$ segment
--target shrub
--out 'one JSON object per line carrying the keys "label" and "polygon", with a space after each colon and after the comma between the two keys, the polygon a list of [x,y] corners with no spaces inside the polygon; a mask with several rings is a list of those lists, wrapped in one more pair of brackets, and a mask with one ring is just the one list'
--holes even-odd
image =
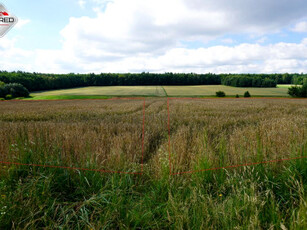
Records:
{"label": "shrub", "polygon": [[[5,85],[2,88],[4,92],[1,92],[5,94],[5,95],[10,94],[13,98],[18,97],[28,97],[29,95],[29,91],[22,85],[18,83],[10,83]],[[1,93],[0,96],[2,96]]]}
{"label": "shrub", "polygon": [[4,101],[6,99],[4,98],[0,98],[0,101]]}
{"label": "shrub", "polygon": [[246,97],[251,97],[250,93],[248,92],[250,91],[246,91],[244,94],[244,97],[248,98]]}
{"label": "shrub", "polygon": [[288,94],[292,96],[293,97],[307,97],[307,83],[302,86],[303,87],[297,86],[292,86],[292,87],[288,89]]}
{"label": "shrub", "polygon": [[8,96],[7,94],[5,98],[8,100],[12,99],[14,97],[12,95],[8,94]]}
{"label": "shrub", "polygon": [[288,89],[288,94],[292,96],[293,97],[300,97],[301,93],[301,91],[300,87],[296,86],[293,86]]}
{"label": "shrub", "polygon": [[240,95],[236,94],[236,98],[239,98],[239,96]]}
{"label": "shrub", "polygon": [[217,97],[225,97],[226,96],[225,92],[221,91],[217,91],[216,94]]}

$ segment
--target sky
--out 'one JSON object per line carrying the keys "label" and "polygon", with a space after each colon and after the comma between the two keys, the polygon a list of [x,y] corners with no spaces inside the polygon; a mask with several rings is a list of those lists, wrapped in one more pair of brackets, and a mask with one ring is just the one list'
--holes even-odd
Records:
{"label": "sky", "polygon": [[0,0],[5,5],[9,12],[18,17],[18,23],[0,41],[0,70],[51,73],[91,73],[110,72],[117,73],[134,72],[149,72],[162,73],[166,72],[223,73],[307,73],[307,0],[301,0],[51,0]]}

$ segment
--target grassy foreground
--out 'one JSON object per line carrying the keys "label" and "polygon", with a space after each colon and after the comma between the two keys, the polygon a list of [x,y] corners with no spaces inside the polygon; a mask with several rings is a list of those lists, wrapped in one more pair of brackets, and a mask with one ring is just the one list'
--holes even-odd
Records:
{"label": "grassy foreground", "polygon": [[220,167],[250,162],[257,162],[287,158],[307,156],[307,100],[246,99],[220,100],[169,100],[171,165],[169,161],[168,142],[168,124],[167,101],[163,99],[153,99],[147,98],[145,108],[144,151],[142,155],[143,100],[89,101],[10,101],[0,104],[0,160],[6,162],[13,162],[129,172],[141,172],[143,163],[143,175],[112,173],[2,164],[0,166],[0,229],[37,229],[41,228],[50,229],[58,228],[67,229],[247,229],[307,229],[307,159],[300,159],[276,163],[171,176],[168,172],[176,173]]}
{"label": "grassy foreground", "polygon": [[249,91],[252,96],[275,97],[288,97],[288,89],[292,85],[280,85],[276,88],[243,88],[218,85],[200,85],[196,86],[114,86],[92,87],[87,87],[68,89],[44,91],[40,92],[35,92],[31,94],[31,98],[25,100],[38,100],[61,99],[80,99],[95,98],[97,99],[105,97],[119,97],[140,96],[151,97],[149,96],[162,97],[190,96],[197,97],[208,97],[215,96],[216,91],[224,91],[227,96],[234,96],[238,94],[243,97],[244,92]]}

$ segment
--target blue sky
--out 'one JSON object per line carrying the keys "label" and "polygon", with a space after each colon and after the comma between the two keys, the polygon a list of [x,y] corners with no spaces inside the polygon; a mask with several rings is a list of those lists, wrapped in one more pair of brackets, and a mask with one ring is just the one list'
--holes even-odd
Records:
{"label": "blue sky", "polygon": [[257,0],[139,0],[29,0],[25,1],[15,0],[0,0],[7,8],[9,12],[15,14],[19,19],[18,24],[4,37],[0,39],[0,53],[6,54],[8,58],[0,61],[0,69],[9,71],[20,70],[38,72],[55,72],[59,73],[76,72],[166,72],[170,71],[179,72],[307,72],[307,0]]}

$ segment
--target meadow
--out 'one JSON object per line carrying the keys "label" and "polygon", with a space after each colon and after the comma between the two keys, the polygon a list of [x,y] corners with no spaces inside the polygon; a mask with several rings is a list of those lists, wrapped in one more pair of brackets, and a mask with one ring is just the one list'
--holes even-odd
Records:
{"label": "meadow", "polygon": [[95,96],[99,95],[106,96],[124,96],[122,97],[129,96],[166,96],[164,89],[160,86],[104,86],[96,87],[92,86],[90,87],[85,87],[68,89],[54,90],[45,91],[32,93],[31,95],[35,99],[46,98],[54,96]]}
{"label": "meadow", "polygon": [[206,85],[190,86],[187,85],[183,86],[110,86],[90,87],[86,87],[67,89],[43,91],[39,92],[32,92],[30,100],[51,99],[81,99],[104,98],[118,96],[118,97],[137,96],[144,96],[148,97],[152,96],[159,97],[163,97],[170,96],[168,97],[185,96],[215,96],[216,91],[224,91],[227,96],[234,96],[238,94],[243,97],[244,92],[249,91],[252,96],[279,97],[288,97],[288,89],[292,85],[280,85],[276,88],[249,88],[235,87],[220,85]]}
{"label": "meadow", "polygon": [[[138,229],[307,229],[307,223],[307,137],[307,99],[229,99],[188,99],[146,98],[144,102],[142,98],[131,100],[123,99],[117,100],[30,101],[0,101],[0,229]],[[223,167],[248,163],[269,161],[296,158],[295,160],[230,168]],[[74,167],[78,169],[68,169],[59,167]],[[213,168],[221,168],[216,170],[203,171]],[[26,165],[7,164],[13,162]],[[47,166],[59,166],[53,168]]]}

